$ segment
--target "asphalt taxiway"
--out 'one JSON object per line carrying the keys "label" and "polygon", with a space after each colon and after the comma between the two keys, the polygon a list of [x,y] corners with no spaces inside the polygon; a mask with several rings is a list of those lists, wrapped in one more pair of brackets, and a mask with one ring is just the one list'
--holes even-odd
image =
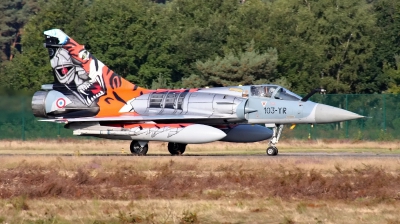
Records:
{"label": "asphalt taxiway", "polygon": [[[267,158],[292,157],[340,157],[369,158],[400,158],[400,154],[396,153],[353,153],[339,152],[335,153],[315,152],[302,152],[300,153],[280,153],[276,156],[269,156],[265,154],[193,154],[189,153],[179,156],[182,157],[219,157],[223,158],[227,157],[242,158],[240,157],[249,158],[255,158],[253,157],[262,158]],[[77,157],[130,157],[128,156],[136,157],[136,155],[125,153],[88,153],[83,154],[69,153],[59,153],[37,154],[33,154],[29,153],[23,154],[19,153],[15,154],[6,153],[0,154],[0,156],[46,156]],[[145,156],[141,157],[173,157],[168,154],[152,154],[150,153]]]}

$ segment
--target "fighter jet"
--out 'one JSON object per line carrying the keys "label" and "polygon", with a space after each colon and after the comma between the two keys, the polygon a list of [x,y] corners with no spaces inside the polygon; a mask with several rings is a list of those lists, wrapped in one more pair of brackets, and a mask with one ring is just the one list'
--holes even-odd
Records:
{"label": "fighter jet", "polygon": [[270,157],[278,154],[277,144],[281,135],[284,125],[303,124],[318,124],[345,121],[364,117],[355,113],[334,107],[309,101],[309,97],[316,92],[324,92],[323,88],[311,91],[306,97],[302,97],[281,86],[272,84],[222,87],[213,88],[177,89],[162,89],[152,90],[140,87],[126,80],[114,72],[88,52],[83,45],[79,44],[62,31],[58,29],[44,31],[45,40],[44,45],[47,49],[50,57],[50,63],[54,72],[54,82],[50,84],[43,84],[41,90],[34,93],[32,100],[32,110],[34,115],[41,118],[45,121],[64,123],[66,128],[72,129],[74,135],[89,136],[111,139],[131,140],[130,151],[136,155],[147,155],[149,141],[163,141],[168,142],[168,150],[173,155],[179,155],[184,154],[187,144],[196,144],[216,141],[237,142],[254,142],[270,139],[266,152]]}

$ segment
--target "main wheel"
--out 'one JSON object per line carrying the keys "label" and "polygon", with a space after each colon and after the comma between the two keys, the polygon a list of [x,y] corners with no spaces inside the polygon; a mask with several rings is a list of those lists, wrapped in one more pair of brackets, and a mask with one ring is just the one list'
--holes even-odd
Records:
{"label": "main wheel", "polygon": [[168,145],[168,150],[171,154],[172,155],[180,155],[184,153],[186,148],[186,144],[177,143],[171,142],[169,142]]}
{"label": "main wheel", "polygon": [[148,148],[148,144],[147,144],[142,147],[139,143],[138,141],[132,141],[130,145],[130,150],[132,154],[140,156],[145,156],[147,154]]}
{"label": "main wheel", "polygon": [[278,153],[278,149],[275,147],[271,146],[267,148],[266,152],[268,156],[276,156]]}

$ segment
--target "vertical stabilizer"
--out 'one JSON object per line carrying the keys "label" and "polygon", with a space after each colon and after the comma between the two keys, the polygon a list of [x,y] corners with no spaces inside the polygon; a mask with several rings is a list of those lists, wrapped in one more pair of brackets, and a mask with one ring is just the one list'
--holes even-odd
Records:
{"label": "vertical stabilizer", "polygon": [[74,99],[78,99],[82,103],[89,107],[98,106],[100,110],[97,116],[113,116],[118,115],[121,108],[127,106],[127,102],[138,96],[148,91],[124,79],[110,69],[86,50],[84,46],[79,44],[59,29],[52,29],[44,32],[45,37],[45,41],[44,45],[48,50],[50,58],[50,62],[54,72],[54,87],[71,93]]}

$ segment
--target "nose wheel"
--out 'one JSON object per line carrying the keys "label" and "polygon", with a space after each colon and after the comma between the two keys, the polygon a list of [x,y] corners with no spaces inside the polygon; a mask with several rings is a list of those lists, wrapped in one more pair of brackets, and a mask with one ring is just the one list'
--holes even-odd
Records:
{"label": "nose wheel", "polygon": [[275,124],[275,125],[273,128],[273,135],[269,143],[269,147],[267,148],[266,152],[268,156],[274,156],[278,155],[278,149],[276,146],[281,136],[281,135],[284,125],[279,124]]}
{"label": "nose wheel", "polygon": [[276,156],[278,153],[278,149],[275,147],[271,146],[267,148],[266,152],[268,156]]}

